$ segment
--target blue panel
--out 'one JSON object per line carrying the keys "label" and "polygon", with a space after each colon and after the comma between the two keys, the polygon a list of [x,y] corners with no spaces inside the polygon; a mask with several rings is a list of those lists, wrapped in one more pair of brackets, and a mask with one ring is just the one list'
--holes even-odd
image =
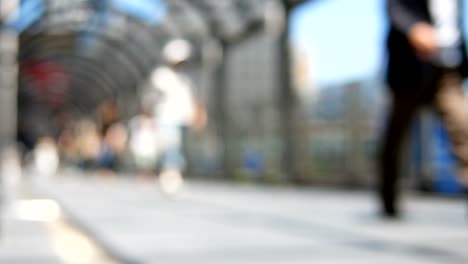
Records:
{"label": "blue panel", "polygon": [[422,144],[430,144],[428,149],[430,150],[430,166],[434,176],[433,189],[437,192],[447,194],[454,194],[461,193],[463,189],[457,178],[457,162],[454,156],[447,132],[441,121],[440,117],[433,116],[434,123],[430,130],[430,134],[431,138],[430,142],[422,142],[420,137],[422,126],[418,117],[413,125],[412,137],[413,141],[412,148],[412,161],[418,170],[421,170],[423,165],[422,152]]}
{"label": "blue panel", "polygon": [[265,159],[263,154],[259,151],[251,149],[246,151],[245,152],[243,156],[242,162],[243,168],[254,174],[258,176],[264,173],[265,169]]}
{"label": "blue panel", "polygon": [[44,13],[45,8],[43,0],[22,0],[20,6],[19,12],[14,16],[10,17],[6,22],[8,28],[15,31],[19,33],[25,30],[35,22],[41,18]]}
{"label": "blue panel", "polygon": [[448,135],[446,130],[442,124],[439,119],[434,128],[434,145],[435,155],[434,159],[435,171],[435,184],[434,189],[438,192],[450,194],[457,193],[461,193],[463,189],[457,180],[457,174],[456,172],[457,162],[453,154],[452,148],[449,140]]}
{"label": "blue panel", "polygon": [[156,24],[162,20],[166,12],[166,8],[162,0],[134,0],[130,1],[126,0],[112,0],[113,7],[122,12],[126,13],[131,16],[133,16],[141,20],[146,23],[151,24]]}
{"label": "blue panel", "polygon": [[110,0],[93,0],[91,3],[94,10],[94,14],[91,17],[87,22],[86,29],[80,33],[78,40],[78,45],[80,49],[80,52],[89,52],[93,51],[93,48],[96,43],[96,34],[104,30],[107,26],[108,20],[110,13]]}

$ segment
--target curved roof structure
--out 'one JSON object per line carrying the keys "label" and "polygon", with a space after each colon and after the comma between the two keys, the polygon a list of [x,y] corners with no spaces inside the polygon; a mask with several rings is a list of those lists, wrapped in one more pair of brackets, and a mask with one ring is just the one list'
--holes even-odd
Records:
{"label": "curved roof structure", "polygon": [[146,79],[151,70],[160,62],[160,49],[170,38],[183,37],[196,42],[208,37],[213,37],[225,42],[233,42],[243,39],[245,35],[261,26],[264,19],[264,6],[266,2],[275,0],[172,0],[168,1],[158,0],[24,0],[17,18],[10,22],[11,28],[21,32],[19,60],[20,70],[20,90],[22,95],[44,103],[54,109],[70,108],[81,113],[92,113],[97,105],[106,98],[113,98],[124,104],[136,99],[138,89]]}

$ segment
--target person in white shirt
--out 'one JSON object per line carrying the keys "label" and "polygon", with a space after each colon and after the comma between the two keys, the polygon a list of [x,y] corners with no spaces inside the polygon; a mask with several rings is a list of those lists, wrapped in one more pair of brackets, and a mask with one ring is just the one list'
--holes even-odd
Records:
{"label": "person in white shirt", "polygon": [[154,116],[158,131],[158,144],[160,151],[160,161],[161,171],[159,178],[161,186],[166,193],[175,193],[182,185],[182,173],[185,167],[185,158],[182,152],[183,136],[183,131],[184,127],[190,127],[194,125],[194,121],[199,119],[199,110],[197,102],[194,96],[190,79],[181,70],[182,66],[191,55],[191,46],[187,41],[180,39],[170,41],[164,48],[162,55],[166,61],[166,65],[156,68],[152,73],[150,77],[151,86],[157,96],[157,102],[154,107]]}

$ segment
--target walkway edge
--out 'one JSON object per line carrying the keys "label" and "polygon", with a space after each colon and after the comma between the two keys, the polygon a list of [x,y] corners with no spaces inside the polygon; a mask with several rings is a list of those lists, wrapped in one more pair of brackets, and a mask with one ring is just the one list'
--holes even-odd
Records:
{"label": "walkway edge", "polygon": [[59,198],[52,195],[48,193],[48,197],[52,199],[58,203],[63,213],[64,218],[65,222],[76,228],[91,239],[100,249],[112,259],[113,259],[120,263],[127,264],[142,264],[145,262],[133,258],[124,254],[121,250],[114,246],[101,235],[99,231],[92,227],[93,226],[82,219],[71,209],[63,202]]}

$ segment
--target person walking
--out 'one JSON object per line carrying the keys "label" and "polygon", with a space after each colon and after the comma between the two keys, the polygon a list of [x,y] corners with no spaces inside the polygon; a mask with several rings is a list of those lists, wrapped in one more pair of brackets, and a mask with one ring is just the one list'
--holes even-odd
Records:
{"label": "person walking", "polygon": [[400,176],[400,165],[399,161],[404,137],[409,129],[411,121],[417,110],[423,106],[429,105],[434,107],[440,114],[447,130],[453,147],[454,153],[459,162],[459,171],[460,179],[466,187],[468,183],[468,116],[466,110],[463,89],[463,78],[468,74],[468,63],[466,55],[464,35],[461,28],[462,8],[462,0],[387,0],[387,9],[390,22],[390,27],[387,40],[388,59],[387,76],[387,83],[390,89],[392,100],[388,127],[383,138],[383,142],[380,160],[379,182],[378,191],[382,208],[382,212],[385,217],[396,217],[400,215],[399,204],[399,192],[398,183]]}
{"label": "person walking", "polygon": [[166,64],[155,69],[151,74],[150,79],[153,92],[157,94],[158,99],[154,107],[154,117],[157,125],[160,156],[160,162],[161,172],[159,175],[159,181],[163,191],[169,194],[174,194],[180,189],[183,183],[183,179],[182,175],[185,168],[186,162],[183,152],[183,138],[184,128],[189,127],[195,130],[200,130],[205,126],[206,118],[199,118],[205,115],[206,111],[202,107],[193,90],[193,86],[190,77],[184,72],[184,67],[190,57],[192,52],[192,48],[190,43],[183,39],[176,39],[168,42],[161,52]]}

